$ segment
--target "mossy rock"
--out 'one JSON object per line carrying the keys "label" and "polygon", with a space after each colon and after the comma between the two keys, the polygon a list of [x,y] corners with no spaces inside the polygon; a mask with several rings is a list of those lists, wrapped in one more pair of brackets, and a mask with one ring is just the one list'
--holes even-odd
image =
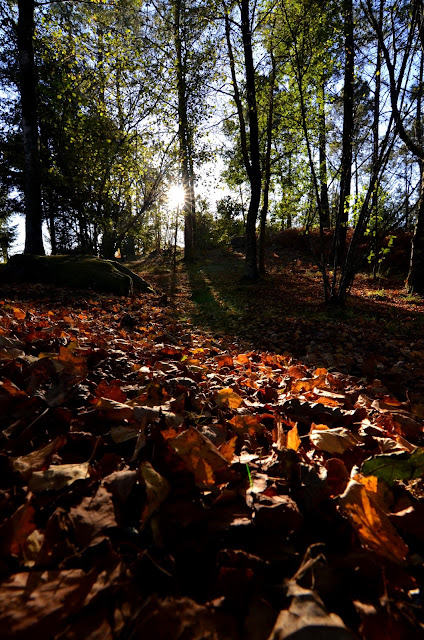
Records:
{"label": "mossy rock", "polygon": [[67,287],[93,290],[106,293],[128,296],[135,292],[153,292],[148,283],[117,261],[100,259],[94,256],[71,256],[65,255],[43,256],[19,254],[11,257],[1,272],[1,278],[3,282],[26,282],[50,284]]}

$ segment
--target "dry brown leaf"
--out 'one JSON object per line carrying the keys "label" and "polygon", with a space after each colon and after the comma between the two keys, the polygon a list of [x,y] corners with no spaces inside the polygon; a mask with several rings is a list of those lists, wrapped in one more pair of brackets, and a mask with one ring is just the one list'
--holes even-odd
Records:
{"label": "dry brown leaf", "polygon": [[78,349],[78,343],[70,343],[67,347],[61,346],[59,350],[59,354],[56,359],[63,364],[72,372],[84,377],[87,375],[87,363],[86,356],[82,354],[74,352]]}
{"label": "dry brown leaf", "polygon": [[104,486],[100,486],[94,496],[86,496],[79,505],[70,509],[69,515],[73,524],[75,539],[82,549],[87,547],[100,537],[104,536],[107,529],[112,528],[117,526],[114,507],[111,495]]}
{"label": "dry brown leaf", "polygon": [[324,604],[317,593],[311,590],[307,590],[292,582],[287,593],[293,597],[289,609],[281,611],[274,626],[273,631],[267,640],[283,640],[291,638],[298,640],[309,640],[313,638],[331,640],[356,640],[355,634],[346,628],[341,618],[334,613],[327,613]]}
{"label": "dry brown leaf", "polygon": [[55,465],[44,471],[34,472],[31,477],[29,483],[29,490],[35,493],[51,490],[60,490],[72,484],[78,480],[87,479],[90,475],[90,466],[89,462],[77,464],[71,464]]}
{"label": "dry brown leaf", "polygon": [[312,378],[303,378],[294,380],[290,387],[290,392],[295,393],[308,392],[313,390],[316,385],[316,380]]}
{"label": "dry brown leaf", "polygon": [[144,460],[139,468],[140,474],[146,488],[147,501],[141,517],[141,522],[143,526],[153,513],[158,510],[160,506],[166,499],[169,493],[170,487],[169,482],[154,469],[150,462]]}
{"label": "dry brown leaf", "polygon": [[336,429],[320,430],[312,430],[309,435],[311,443],[318,449],[333,454],[337,453],[342,454],[346,451],[354,448],[363,442],[353,434],[347,428],[334,428]]}
{"label": "dry brown leaf", "polygon": [[28,498],[25,503],[20,506],[0,527],[0,548],[4,555],[12,555],[21,556],[24,548],[25,543],[28,537],[36,528],[35,519],[35,510]]}
{"label": "dry brown leaf", "polygon": [[251,415],[235,415],[229,422],[229,423],[237,434],[244,434],[255,435],[263,432],[264,427],[260,423],[256,417]]}
{"label": "dry brown leaf", "polygon": [[369,549],[393,562],[400,563],[404,562],[409,551],[408,547],[396,531],[388,518],[368,494],[365,486],[355,480],[351,480],[346,489],[339,499],[340,509],[348,517],[357,533],[362,544]]}
{"label": "dry brown leaf", "polygon": [[130,419],[133,417],[134,411],[133,407],[123,403],[107,398],[99,398],[95,405],[95,409],[101,411],[103,416],[109,421],[121,421]]}
{"label": "dry brown leaf", "polygon": [[237,436],[233,436],[229,441],[225,442],[219,447],[219,452],[230,464],[233,459],[237,441]]}
{"label": "dry brown leaf", "polygon": [[308,373],[308,369],[305,366],[301,365],[294,365],[289,367],[286,373],[290,378],[294,378],[297,379],[302,378]]}
{"label": "dry brown leaf", "polygon": [[215,400],[218,406],[225,408],[235,409],[239,407],[243,403],[243,399],[236,393],[230,388],[224,388],[219,390],[216,396]]}
{"label": "dry brown leaf", "polygon": [[44,447],[24,456],[12,457],[11,462],[13,470],[21,474],[24,478],[28,478],[33,471],[37,471],[45,467],[47,467],[51,458],[59,449],[65,445],[66,441],[66,436],[58,436],[51,443]]}
{"label": "dry brown leaf", "polygon": [[233,359],[231,356],[227,355],[223,355],[219,356],[216,356],[215,360],[217,363],[219,368],[225,367],[229,367],[233,368],[234,364]]}
{"label": "dry brown leaf", "polygon": [[368,496],[372,499],[375,504],[377,504],[382,511],[387,514],[390,510],[390,506],[393,501],[393,496],[389,488],[385,482],[375,476],[364,476],[361,474],[356,474],[353,479],[365,486]]}
{"label": "dry brown leaf", "polygon": [[216,480],[215,474],[222,470],[228,469],[228,463],[211,441],[194,428],[191,427],[172,439],[167,441],[172,448],[182,459],[187,469],[193,473],[196,484],[201,487],[214,485]]}
{"label": "dry brown leaf", "polygon": [[60,631],[64,622],[73,614],[80,610],[96,579],[96,572],[93,570],[88,573],[80,569],[62,571],[46,571],[17,573],[0,584],[0,624],[2,640],[13,640],[30,637],[37,638],[52,638]]}
{"label": "dry brown leaf", "polygon": [[107,398],[121,403],[125,403],[126,399],[126,394],[123,392],[118,383],[114,383],[110,384],[103,379],[99,384],[96,390],[96,398]]}
{"label": "dry brown leaf", "polygon": [[18,320],[24,320],[26,317],[26,311],[23,310],[15,307],[13,310],[14,317]]}
{"label": "dry brown leaf", "polygon": [[238,354],[235,359],[239,364],[248,365],[250,364],[250,360],[248,356],[244,354]]}

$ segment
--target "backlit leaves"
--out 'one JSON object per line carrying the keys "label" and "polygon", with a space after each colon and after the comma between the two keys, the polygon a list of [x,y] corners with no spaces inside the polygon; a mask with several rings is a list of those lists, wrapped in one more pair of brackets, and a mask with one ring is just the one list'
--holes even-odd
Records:
{"label": "backlit leaves", "polygon": [[408,553],[408,547],[397,533],[389,519],[370,497],[364,485],[352,480],[339,500],[342,511],[348,516],[361,541],[366,547],[380,555],[398,563],[403,563]]}
{"label": "backlit leaves", "polygon": [[232,409],[237,409],[243,403],[243,399],[236,393],[230,388],[224,388],[217,392],[216,402],[220,407]]}

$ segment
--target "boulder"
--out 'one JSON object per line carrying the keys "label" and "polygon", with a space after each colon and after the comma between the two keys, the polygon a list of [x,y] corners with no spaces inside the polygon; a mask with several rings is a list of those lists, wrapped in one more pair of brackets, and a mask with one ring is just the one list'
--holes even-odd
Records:
{"label": "boulder", "polygon": [[101,292],[127,296],[137,292],[154,293],[149,285],[140,277],[118,262],[113,260],[105,260],[94,256],[84,255],[65,255],[43,256],[19,254],[11,257],[2,270],[0,276],[2,282],[27,282],[49,284],[73,288],[90,289]]}

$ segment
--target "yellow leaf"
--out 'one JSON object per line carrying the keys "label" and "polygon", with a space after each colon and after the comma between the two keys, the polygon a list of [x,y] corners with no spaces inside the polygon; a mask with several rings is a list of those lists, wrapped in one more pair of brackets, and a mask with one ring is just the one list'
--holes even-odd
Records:
{"label": "yellow leaf", "polygon": [[351,522],[359,537],[361,544],[380,555],[392,561],[402,564],[405,560],[409,550],[406,544],[396,531],[387,516],[369,496],[365,486],[355,480],[351,480],[346,489],[339,499],[339,503],[342,510]]}
{"label": "yellow leaf", "polygon": [[230,440],[222,444],[219,448],[220,453],[227,462],[231,463],[232,459],[233,459],[237,440],[237,436],[233,436]]}
{"label": "yellow leaf", "polygon": [[239,407],[242,403],[243,399],[230,388],[224,388],[219,390],[216,398],[216,402],[220,407],[224,407],[234,409]]}
{"label": "yellow leaf", "polygon": [[193,474],[196,485],[202,487],[209,487],[215,484],[215,474],[218,472],[225,472],[229,467],[227,460],[221,454],[211,441],[195,429],[191,427],[172,439],[168,440],[169,445],[183,461],[186,468]]}
{"label": "yellow leaf", "polygon": [[298,450],[301,443],[301,440],[298,434],[298,430],[296,425],[287,433],[287,448],[296,451]]}
{"label": "yellow leaf", "polygon": [[86,359],[84,355],[73,353],[77,347],[76,343],[72,343],[66,347],[60,347],[59,353],[58,360],[64,364],[73,372],[85,377],[87,370],[87,366]]}
{"label": "yellow leaf", "polygon": [[263,432],[263,427],[255,416],[247,415],[235,415],[230,422],[231,425],[236,432],[240,434],[247,434],[252,435]]}
{"label": "yellow leaf", "polygon": [[19,308],[13,308],[13,313],[16,319],[20,320],[24,320],[26,317],[26,311],[23,310]]}
{"label": "yellow leaf", "polygon": [[236,362],[240,363],[238,364],[243,364],[247,365],[250,364],[250,360],[248,356],[244,354],[239,354],[236,358]]}

